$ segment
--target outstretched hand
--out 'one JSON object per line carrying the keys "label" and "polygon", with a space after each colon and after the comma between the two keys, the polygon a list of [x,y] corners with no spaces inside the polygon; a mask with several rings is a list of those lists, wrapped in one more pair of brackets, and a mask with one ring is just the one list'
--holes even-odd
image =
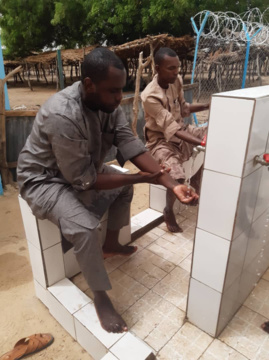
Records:
{"label": "outstretched hand", "polygon": [[194,204],[198,202],[197,201],[199,197],[197,193],[196,193],[190,188],[185,185],[181,184],[177,185],[173,188],[174,195],[175,194],[179,201],[186,204],[190,203]]}

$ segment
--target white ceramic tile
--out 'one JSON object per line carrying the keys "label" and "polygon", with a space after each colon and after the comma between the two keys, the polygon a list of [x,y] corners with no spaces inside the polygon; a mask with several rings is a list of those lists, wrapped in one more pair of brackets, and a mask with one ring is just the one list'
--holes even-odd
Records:
{"label": "white ceramic tile", "polygon": [[150,184],[150,187],[153,187],[164,190],[165,191],[166,191],[166,187],[162,186],[164,185]]}
{"label": "white ceramic tile", "polygon": [[137,231],[141,229],[141,226],[140,226],[136,224],[134,224],[131,220],[131,234],[133,234]]}
{"label": "white ceramic tile", "polygon": [[254,212],[261,175],[261,169],[257,169],[259,170],[255,171],[242,179],[241,187],[237,209],[233,238],[234,240],[237,236],[250,227],[253,220],[253,216]]}
{"label": "white ceramic tile", "polygon": [[193,260],[192,269],[192,278],[197,280],[220,292],[222,292],[228,259],[229,254],[230,242],[226,240],[204,231],[197,228],[196,234]]}
{"label": "white ceramic tile", "polygon": [[205,169],[211,170],[235,176],[241,177],[245,158],[248,139],[254,104],[253,100],[238,99],[223,97],[217,97],[213,96],[211,103],[207,145],[206,144]]}
{"label": "white ceramic tile", "polygon": [[163,188],[159,188],[155,186],[150,185],[150,192],[149,197],[150,195],[149,202],[149,206],[150,208],[160,212],[163,212],[163,210],[166,204],[166,189],[162,187]]}
{"label": "white ceramic tile", "polygon": [[259,277],[257,276],[256,272],[253,271],[253,267],[251,263],[248,267],[244,267],[241,277],[240,282],[239,295],[239,299],[237,300],[241,303],[245,303],[244,302],[255,287],[257,283]]}
{"label": "white ceramic tile", "polygon": [[218,324],[217,331],[217,336],[218,336],[231,319],[236,312],[243,303],[241,302],[240,301],[239,295],[240,281],[240,276],[238,276],[235,280],[230,286],[230,287],[226,289],[222,296],[221,306],[220,311]]}
{"label": "white ceramic tile", "polygon": [[110,350],[119,360],[144,360],[148,359],[152,356],[153,359],[152,349],[142,341],[130,333],[128,333],[118,341]]}
{"label": "white ceramic tile", "polygon": [[19,200],[20,208],[24,226],[27,241],[33,244],[36,248],[40,249],[40,244],[38,230],[36,217],[33,215],[31,210],[26,201],[20,196],[18,198]]}
{"label": "white ceramic tile", "polygon": [[260,167],[261,169],[261,165],[253,161],[253,159],[249,161],[244,164],[243,175],[243,177],[247,176],[253,172],[259,169]]}
{"label": "white ceramic tile", "polygon": [[224,291],[228,289],[240,275],[243,271],[245,257],[247,249],[248,241],[248,237],[250,229],[250,227],[243,232],[236,239],[231,242],[231,247],[228,261],[227,266],[225,281],[224,287]]}
{"label": "white ceramic tile", "polygon": [[261,86],[257,87],[253,87],[242,89],[235,90],[219,93],[213,96],[219,96],[223,97],[224,96],[231,97],[244,98],[255,99],[264,97],[269,96],[269,86]]}
{"label": "white ceramic tile", "polygon": [[119,237],[119,242],[120,244],[125,245],[131,242],[131,228],[130,224],[129,224],[125,226],[120,230]]}
{"label": "white ceramic tile", "polygon": [[248,150],[246,160],[247,161],[253,160],[256,155],[260,155],[265,153],[267,140],[269,129],[268,113],[269,111],[269,96],[262,98],[256,100],[253,120],[250,135]]}
{"label": "white ceramic tile", "polygon": [[49,248],[43,252],[44,261],[48,286],[50,286],[59,281],[65,278],[65,273],[62,248],[61,244],[59,243]]}
{"label": "white ceramic tile", "polygon": [[268,155],[269,151],[269,132],[268,134],[267,143],[265,153],[267,153]]}
{"label": "white ceramic tile", "polygon": [[257,253],[256,257],[251,257],[251,261],[245,264],[241,278],[240,286],[240,290],[239,294],[241,303],[243,303],[251,292],[254,289],[268,267],[269,259],[269,246],[268,244],[262,249],[264,250]]}
{"label": "white ceramic tile", "polygon": [[[197,156],[195,158],[194,165],[193,163],[193,159],[191,156],[189,160],[184,162],[183,165],[184,170],[185,172],[186,178],[187,180],[190,176],[194,176],[201,167],[203,165],[205,157],[205,153],[203,152],[199,152]],[[191,170],[191,175],[190,173]]]}
{"label": "white ceramic tile", "polygon": [[38,226],[39,230],[40,240],[43,251],[44,250],[56,244],[61,242],[61,236],[59,228],[49,220],[43,220],[37,219]]}
{"label": "white ceramic tile", "polygon": [[45,289],[46,287],[46,283],[45,270],[42,256],[42,252],[29,242],[26,243],[28,243],[28,247],[30,258],[33,275],[34,279],[36,279],[40,285],[42,285]]}
{"label": "white ceramic tile", "polygon": [[48,290],[66,309],[72,314],[73,314],[92,301],[89,297],[82,292],[77,286],[72,283],[69,279],[65,278],[48,288]]}
{"label": "white ceramic tile", "polygon": [[64,254],[63,255],[65,272],[65,276],[68,278],[70,278],[76,275],[80,272],[81,272],[80,268],[75,255],[74,252],[73,248],[72,248],[69,250]]}
{"label": "white ceramic tile", "polygon": [[54,296],[49,293],[51,295],[49,299],[48,304],[49,310],[52,315],[62,326],[74,339],[76,339],[76,335],[74,322],[74,318],[73,316]]}
{"label": "white ceramic tile", "polygon": [[100,360],[118,360],[118,358],[117,358],[112,354],[109,352]]}
{"label": "white ceramic tile", "polygon": [[147,209],[132,217],[132,221],[134,221],[138,226],[143,227],[147,225],[161,217],[162,215],[163,214],[158,211],[154,210],[150,208]]}
{"label": "white ceramic tile", "polygon": [[263,254],[265,247],[268,245],[269,241],[269,228],[268,230],[269,222],[269,214],[268,212],[264,212],[254,223],[253,221],[252,227],[249,234],[249,238],[245,260],[245,264],[244,265],[245,267],[249,266],[249,264],[253,263],[253,261],[260,253],[263,257],[265,255]]}
{"label": "white ceramic tile", "polygon": [[123,336],[125,334],[119,334],[109,333],[102,328],[99,320],[93,303],[90,303],[74,314],[75,318],[97,338],[107,349],[109,348]]}
{"label": "white ceramic tile", "polygon": [[34,279],[35,293],[36,295],[47,308],[49,308],[49,303],[51,295],[48,290],[43,287]]}
{"label": "white ceramic tile", "polygon": [[187,317],[190,322],[197,326],[202,330],[213,336],[215,336],[217,325],[221,299],[221,294],[207,286],[195,280],[196,279],[191,279],[190,284],[188,299]]}
{"label": "white ceramic tile", "polygon": [[103,359],[107,351],[106,347],[80,322],[75,318],[74,321],[75,321],[75,325],[77,340],[80,345],[96,360]]}
{"label": "white ceramic tile", "polygon": [[209,232],[231,241],[237,204],[240,188],[241,179],[239,178],[206,170],[204,170],[202,184],[202,188],[200,200],[198,219],[197,226],[202,229]]}
{"label": "white ceramic tile", "polygon": [[269,168],[262,166],[261,169],[261,177],[260,184],[258,192],[256,205],[253,220],[254,221],[265,211],[269,208]]}

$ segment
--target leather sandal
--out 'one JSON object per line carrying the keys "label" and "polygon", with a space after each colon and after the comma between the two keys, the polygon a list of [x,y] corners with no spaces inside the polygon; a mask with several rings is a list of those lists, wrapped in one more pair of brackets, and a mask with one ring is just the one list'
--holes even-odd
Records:
{"label": "leather sandal", "polygon": [[31,354],[34,354],[46,348],[52,344],[54,340],[53,336],[50,334],[46,333],[44,334],[35,334],[28,337],[22,339],[17,342],[12,350],[6,353],[0,357],[0,360],[17,360],[22,359],[22,358]]}

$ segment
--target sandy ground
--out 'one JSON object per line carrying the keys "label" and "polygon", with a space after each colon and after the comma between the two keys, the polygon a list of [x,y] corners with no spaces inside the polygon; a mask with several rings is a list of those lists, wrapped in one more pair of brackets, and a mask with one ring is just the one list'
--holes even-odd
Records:
{"label": "sandy ground", "polygon": [[47,308],[35,297],[32,274],[26,240],[17,198],[18,194],[17,190],[9,187],[4,196],[0,196],[0,294],[1,322],[0,333],[0,356],[4,353],[12,349],[16,342],[20,339],[39,332],[50,332],[55,338],[54,343],[49,347],[41,352],[29,357],[29,359],[64,360],[90,360],[91,358],[88,354],[57,322],[49,313]]}

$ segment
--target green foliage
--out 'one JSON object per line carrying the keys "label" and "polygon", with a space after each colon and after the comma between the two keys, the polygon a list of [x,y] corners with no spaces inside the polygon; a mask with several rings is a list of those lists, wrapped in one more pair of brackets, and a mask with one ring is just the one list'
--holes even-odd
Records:
{"label": "green foliage", "polygon": [[48,47],[61,45],[66,48],[72,48],[76,46],[83,46],[93,44],[100,44],[115,45],[143,37],[149,34],[153,35],[167,33],[177,36],[192,33],[190,18],[201,10],[220,11],[232,11],[239,13],[247,11],[249,7],[259,7],[262,12],[269,4],[269,0],[0,0],[0,25],[2,29],[2,43],[7,47],[6,54],[13,57],[26,55],[33,51],[39,51],[46,46]]}
{"label": "green foliage", "polygon": [[12,57],[28,55],[30,51],[40,51],[44,45],[51,45],[54,39],[54,33],[55,29],[48,21],[52,15],[54,6],[53,4],[53,0],[0,0],[0,12],[2,16],[0,20],[0,25],[2,29],[2,43],[7,46],[6,54]]}

